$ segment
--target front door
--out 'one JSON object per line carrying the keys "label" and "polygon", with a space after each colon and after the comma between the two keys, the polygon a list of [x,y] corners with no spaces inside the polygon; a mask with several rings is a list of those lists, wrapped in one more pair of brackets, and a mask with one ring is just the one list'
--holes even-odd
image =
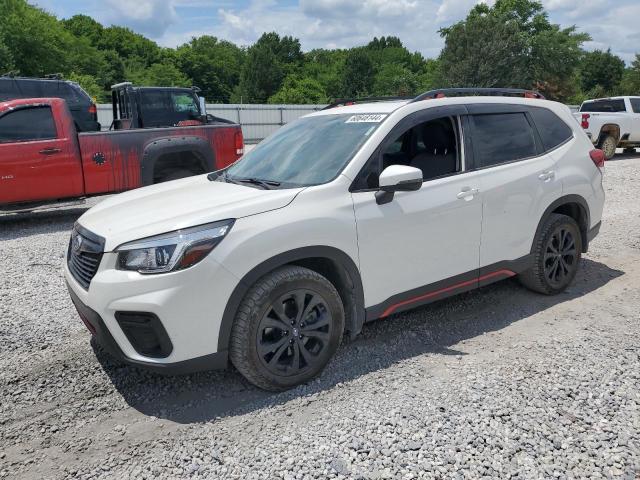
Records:
{"label": "front door", "polygon": [[0,117],[0,204],[48,200],[76,196],[82,194],[82,174],[79,160],[72,140],[68,138],[61,125],[56,126],[50,105],[26,105],[7,112]]}
{"label": "front door", "polygon": [[[444,115],[440,108],[440,116],[429,110],[412,115],[411,121],[403,121],[393,130],[360,174],[370,185],[358,185],[358,179],[352,191],[358,236],[359,254],[368,317],[373,318],[387,315],[475,287],[478,279],[480,230],[482,217],[482,200],[478,184],[478,172],[465,172],[460,118],[456,109]],[[375,180],[379,172],[391,164],[409,165],[422,170],[424,182],[420,190],[411,192],[397,192],[390,203],[379,205],[375,199]]]}

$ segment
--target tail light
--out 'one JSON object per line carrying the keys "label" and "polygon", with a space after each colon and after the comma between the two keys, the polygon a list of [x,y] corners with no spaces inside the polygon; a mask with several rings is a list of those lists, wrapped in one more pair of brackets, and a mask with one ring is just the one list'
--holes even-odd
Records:
{"label": "tail light", "polygon": [[92,103],[89,107],[87,112],[94,116],[94,120],[97,120],[97,108],[96,104]]}
{"label": "tail light", "polygon": [[588,129],[589,127],[589,122],[590,114],[582,114],[581,123],[581,127],[584,129]]}
{"label": "tail light", "polygon": [[598,168],[602,170],[604,168],[605,164],[605,155],[603,151],[599,149],[593,149],[595,150],[591,150],[589,154],[591,159]]}
{"label": "tail light", "polygon": [[241,130],[240,130],[235,133],[235,135],[234,139],[235,145],[236,155],[240,156],[244,154],[244,148],[243,135]]}

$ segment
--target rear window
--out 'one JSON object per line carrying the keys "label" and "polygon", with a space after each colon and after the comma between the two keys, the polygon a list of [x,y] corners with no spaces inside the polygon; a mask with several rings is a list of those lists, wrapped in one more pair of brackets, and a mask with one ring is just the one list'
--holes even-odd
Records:
{"label": "rear window", "polygon": [[503,114],[485,114],[473,116],[474,130],[473,140],[477,163],[480,168],[537,156],[537,152],[533,130],[524,113],[505,113]]}
{"label": "rear window", "polygon": [[51,97],[64,99],[70,107],[85,104],[91,101],[90,97],[78,86],[63,81],[47,80],[0,79],[0,99],[4,100],[22,98],[32,98]]}
{"label": "rear window", "polygon": [[583,103],[580,109],[580,112],[592,112],[596,113],[601,112],[626,112],[625,104],[623,99],[617,99],[615,100],[602,100],[586,102]]}
{"label": "rear window", "polygon": [[199,105],[194,95],[189,92],[184,92],[153,90],[140,90],[140,108],[142,119],[143,127],[154,127],[175,125],[181,121],[192,120],[198,118],[200,114]]}
{"label": "rear window", "polygon": [[24,141],[52,139],[56,138],[56,130],[51,110],[47,105],[40,107],[32,107],[19,109],[11,111],[0,117],[0,143],[20,142]]}
{"label": "rear window", "polygon": [[551,150],[565,142],[573,136],[573,130],[553,112],[545,108],[532,107],[530,111],[539,133],[541,137],[542,143],[546,151]]}

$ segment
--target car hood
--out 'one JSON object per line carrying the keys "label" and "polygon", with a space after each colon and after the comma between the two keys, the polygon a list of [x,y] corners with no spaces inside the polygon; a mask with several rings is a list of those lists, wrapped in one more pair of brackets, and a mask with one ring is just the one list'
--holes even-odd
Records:
{"label": "car hood", "polygon": [[89,210],[79,218],[78,223],[85,228],[105,238],[105,251],[111,251],[123,243],[180,229],[225,219],[245,217],[284,207],[289,204],[302,189],[265,190],[248,186],[209,180],[206,175],[201,175],[141,188],[113,196],[101,202]]}

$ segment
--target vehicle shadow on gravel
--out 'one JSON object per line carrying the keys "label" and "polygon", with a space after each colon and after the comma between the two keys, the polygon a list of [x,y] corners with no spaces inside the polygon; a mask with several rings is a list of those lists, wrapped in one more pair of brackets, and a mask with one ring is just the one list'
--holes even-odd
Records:
{"label": "vehicle shadow on gravel", "polygon": [[82,214],[86,212],[87,207],[80,207],[57,210],[53,210],[20,214],[0,214],[0,240],[12,240],[35,235],[71,230],[75,222]]}
{"label": "vehicle shadow on gravel", "polygon": [[[115,387],[129,405],[145,415],[150,415],[184,424],[210,421],[220,417],[244,414],[259,409],[277,406],[292,400],[330,389],[339,384],[391,366],[396,363],[424,354],[443,355],[465,355],[450,346],[486,333],[497,331],[558,304],[582,297],[624,274],[602,263],[584,258],[576,279],[567,291],[557,296],[538,295],[525,289],[514,279],[501,282],[411,311],[366,324],[361,335],[353,341],[345,340],[335,357],[321,376],[310,383],[282,393],[264,392],[249,384],[232,368],[224,372],[206,372],[176,377],[167,377],[117,363],[94,344],[98,360]],[[426,369],[423,375],[430,375]]]}

